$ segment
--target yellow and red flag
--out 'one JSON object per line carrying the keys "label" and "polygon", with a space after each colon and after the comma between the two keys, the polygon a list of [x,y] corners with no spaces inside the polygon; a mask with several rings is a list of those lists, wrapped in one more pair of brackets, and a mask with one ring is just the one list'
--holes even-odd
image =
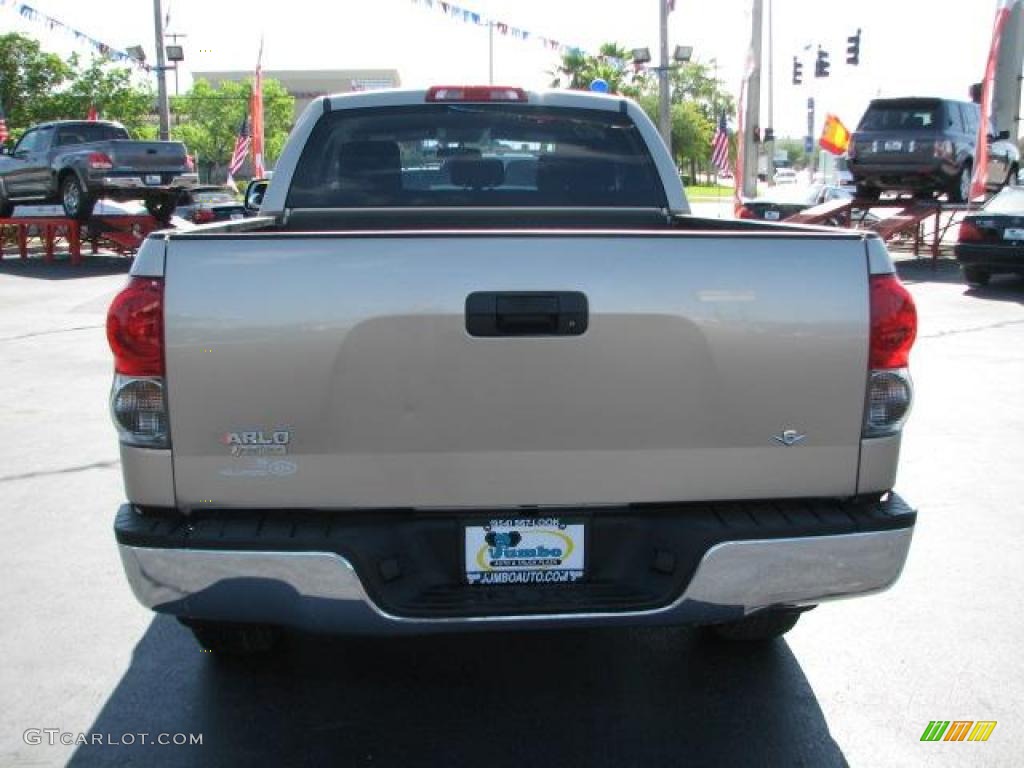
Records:
{"label": "yellow and red flag", "polygon": [[827,114],[819,144],[821,148],[835,155],[843,155],[849,147],[851,133],[835,114]]}

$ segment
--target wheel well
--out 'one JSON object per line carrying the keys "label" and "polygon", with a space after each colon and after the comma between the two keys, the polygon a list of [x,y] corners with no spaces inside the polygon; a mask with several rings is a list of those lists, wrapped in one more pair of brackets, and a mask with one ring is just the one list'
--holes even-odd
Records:
{"label": "wheel well", "polygon": [[57,177],[57,191],[59,192],[61,187],[68,176],[75,175],[75,173],[72,169],[68,168],[63,168],[58,172]]}

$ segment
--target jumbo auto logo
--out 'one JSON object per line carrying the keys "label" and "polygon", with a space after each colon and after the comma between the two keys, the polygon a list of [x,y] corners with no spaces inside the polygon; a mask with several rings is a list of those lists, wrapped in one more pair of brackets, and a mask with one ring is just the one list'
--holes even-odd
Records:
{"label": "jumbo auto logo", "polygon": [[231,455],[236,457],[251,456],[280,456],[288,454],[288,446],[292,440],[291,431],[286,429],[256,430],[233,431],[225,433],[219,438],[222,444],[229,447]]}
{"label": "jumbo auto logo", "polygon": [[561,531],[553,530],[531,530],[531,539],[541,538],[541,542],[534,541],[531,546],[521,547],[523,536],[519,531],[489,531],[485,536],[485,545],[480,548],[477,557],[478,564],[486,570],[507,567],[558,567],[573,553],[574,545],[572,538]]}

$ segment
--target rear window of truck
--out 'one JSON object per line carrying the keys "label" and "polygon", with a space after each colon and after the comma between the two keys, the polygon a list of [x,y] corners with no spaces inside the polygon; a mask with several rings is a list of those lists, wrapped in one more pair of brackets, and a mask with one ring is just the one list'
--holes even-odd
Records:
{"label": "rear window of truck", "polygon": [[56,146],[67,146],[112,140],[125,140],[130,138],[126,130],[117,126],[107,125],[100,123],[80,123],[67,126],[58,127]]}
{"label": "rear window of truck", "polygon": [[326,113],[315,126],[299,160],[288,196],[288,208],[575,206],[667,207],[663,186],[643,138],[627,114],[597,110],[535,107],[515,104],[426,104],[417,106],[344,110]]}

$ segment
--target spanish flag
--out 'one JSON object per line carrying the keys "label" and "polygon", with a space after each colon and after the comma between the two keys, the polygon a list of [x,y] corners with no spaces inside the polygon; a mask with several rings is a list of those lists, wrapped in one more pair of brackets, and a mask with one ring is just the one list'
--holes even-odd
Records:
{"label": "spanish flag", "polygon": [[842,155],[847,151],[851,134],[838,117],[832,114],[827,114],[819,144],[821,148],[835,155]]}

